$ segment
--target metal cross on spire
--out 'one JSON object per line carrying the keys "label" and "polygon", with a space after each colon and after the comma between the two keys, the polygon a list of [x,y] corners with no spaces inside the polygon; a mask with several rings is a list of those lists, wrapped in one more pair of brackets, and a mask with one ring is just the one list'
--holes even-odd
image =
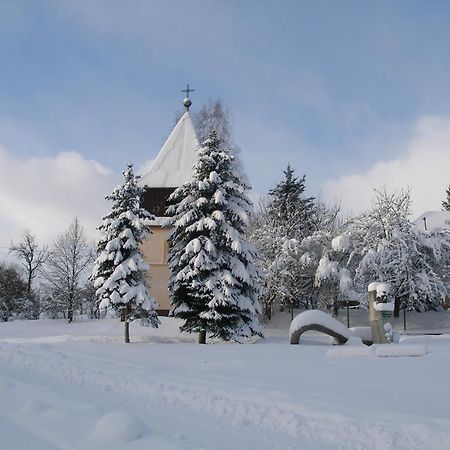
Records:
{"label": "metal cross on spire", "polygon": [[189,93],[191,92],[195,92],[195,89],[190,89],[190,88],[189,84],[187,84],[187,88],[181,91],[182,92],[186,92],[186,95],[189,100]]}
{"label": "metal cross on spire", "polygon": [[183,102],[184,105],[186,109],[186,111],[189,111],[189,107],[193,104],[192,103],[189,97],[190,92],[195,92],[195,89],[190,89],[189,83],[188,85],[187,83],[187,88],[181,91],[186,93],[186,97]]}

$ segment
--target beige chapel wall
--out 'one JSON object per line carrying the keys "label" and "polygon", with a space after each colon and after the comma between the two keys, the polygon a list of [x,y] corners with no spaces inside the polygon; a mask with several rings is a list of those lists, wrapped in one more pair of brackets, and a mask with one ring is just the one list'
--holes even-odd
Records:
{"label": "beige chapel wall", "polygon": [[167,237],[170,231],[169,227],[151,227],[152,233],[148,239],[142,243],[141,248],[145,262],[150,265],[149,277],[150,289],[152,296],[156,299],[159,304],[159,309],[162,314],[170,310],[170,301],[168,288],[169,272],[167,261],[168,249]]}

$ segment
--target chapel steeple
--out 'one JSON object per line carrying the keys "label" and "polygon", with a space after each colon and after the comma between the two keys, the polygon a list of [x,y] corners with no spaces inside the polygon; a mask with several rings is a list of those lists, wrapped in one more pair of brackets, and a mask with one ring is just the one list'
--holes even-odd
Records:
{"label": "chapel steeple", "polygon": [[197,152],[199,145],[190,114],[189,109],[192,103],[188,95],[195,90],[189,88],[189,83],[186,89],[181,92],[186,92],[186,97],[183,102],[183,104],[186,110],[165,142],[150,168],[148,172],[143,175],[140,181],[141,186],[146,186],[147,190],[143,198],[143,206],[153,214],[159,217],[165,216],[166,200],[175,189],[190,180],[193,174],[193,167],[196,162]]}

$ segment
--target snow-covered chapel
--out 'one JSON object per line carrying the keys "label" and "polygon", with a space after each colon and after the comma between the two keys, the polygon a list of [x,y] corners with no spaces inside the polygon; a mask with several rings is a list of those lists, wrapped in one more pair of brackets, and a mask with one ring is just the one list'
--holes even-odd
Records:
{"label": "snow-covered chapel", "polygon": [[149,277],[150,276],[151,295],[156,299],[160,306],[158,313],[162,315],[167,315],[170,309],[170,301],[168,288],[169,270],[167,262],[168,252],[168,245],[167,238],[171,230],[170,219],[166,214],[167,199],[175,189],[191,179],[193,174],[193,167],[196,161],[196,156],[199,145],[190,114],[189,109],[191,102],[188,96],[184,101],[185,111],[159,152],[148,172],[141,177],[140,184],[146,188],[141,205],[156,217],[151,227],[152,235],[141,245],[145,261],[150,265]]}

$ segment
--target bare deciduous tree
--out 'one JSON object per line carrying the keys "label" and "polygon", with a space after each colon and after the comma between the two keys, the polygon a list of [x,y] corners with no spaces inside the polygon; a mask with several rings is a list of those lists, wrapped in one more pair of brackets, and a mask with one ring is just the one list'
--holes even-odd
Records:
{"label": "bare deciduous tree", "polygon": [[69,323],[73,321],[75,309],[78,304],[82,299],[87,286],[87,282],[93,260],[93,251],[92,247],[88,242],[83,229],[76,217],[68,230],[57,238],[49,254],[45,270],[43,272],[52,301],[57,303],[57,308],[66,312]]}
{"label": "bare deciduous tree", "polygon": [[232,132],[230,112],[220,99],[213,100],[209,99],[207,103],[203,104],[199,111],[193,114],[193,120],[199,141],[202,142],[207,139],[212,130],[216,132],[223,146],[228,147],[234,147],[232,140]]}
{"label": "bare deciduous tree", "polygon": [[24,270],[27,285],[26,292],[27,296],[33,311],[30,311],[31,315],[35,319],[39,317],[40,310],[39,305],[39,298],[33,291],[33,282],[38,272],[47,259],[48,254],[48,250],[47,246],[39,246],[35,236],[28,230],[24,230],[21,239],[18,243],[11,243],[10,248],[10,252],[15,255],[20,262]]}
{"label": "bare deciduous tree", "polygon": [[233,165],[235,172],[239,174],[244,182],[248,185],[250,185],[249,181],[243,169],[241,157],[241,150],[234,140],[232,122],[232,116],[230,111],[226,104],[220,99],[210,100],[204,103],[198,111],[192,114],[192,119],[200,145],[208,138],[211,132],[216,132],[222,148],[226,148],[232,151],[234,157],[234,161]]}

